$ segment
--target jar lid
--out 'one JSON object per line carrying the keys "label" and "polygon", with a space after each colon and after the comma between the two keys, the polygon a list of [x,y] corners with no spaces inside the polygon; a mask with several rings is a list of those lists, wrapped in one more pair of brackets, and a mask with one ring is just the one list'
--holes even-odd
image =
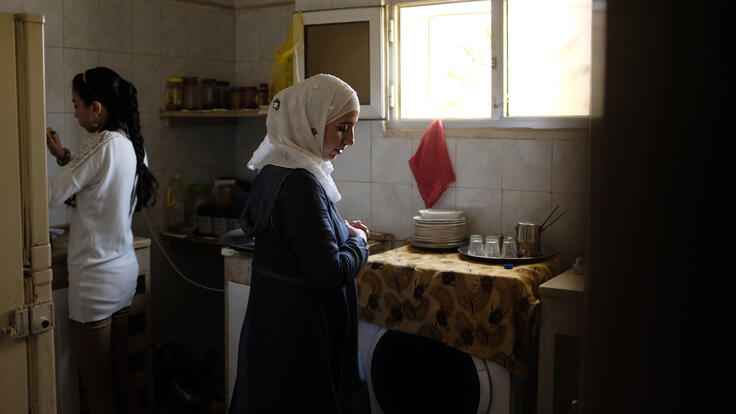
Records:
{"label": "jar lid", "polygon": [[229,86],[229,81],[225,81],[221,80],[220,81],[216,81],[216,84],[219,86]]}
{"label": "jar lid", "polygon": [[180,77],[170,77],[169,79],[168,77],[168,82],[177,83],[179,83],[183,81],[184,80]]}
{"label": "jar lid", "polygon": [[217,81],[213,78],[203,78],[202,81],[202,83],[208,83],[206,84],[214,83]]}
{"label": "jar lid", "polygon": [[258,89],[254,86],[247,86],[243,88],[245,89],[243,90],[250,91],[255,91]]}
{"label": "jar lid", "polygon": [[243,87],[233,87],[232,86],[231,91],[235,91],[239,92],[243,91]]}
{"label": "jar lid", "polygon": [[189,85],[196,85],[198,82],[198,78],[194,77],[184,77],[183,80],[184,84]]}
{"label": "jar lid", "polygon": [[260,83],[259,86],[260,89],[268,89],[268,83]]}

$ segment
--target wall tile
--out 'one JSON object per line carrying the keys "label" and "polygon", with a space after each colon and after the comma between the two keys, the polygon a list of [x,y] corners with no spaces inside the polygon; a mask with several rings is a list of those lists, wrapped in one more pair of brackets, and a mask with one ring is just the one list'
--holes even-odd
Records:
{"label": "wall tile", "polygon": [[148,159],[148,164],[150,169],[161,168],[166,164],[165,150],[162,129],[163,128],[161,118],[155,113],[140,113],[141,129],[141,133],[144,138],[144,145]]}
{"label": "wall tile", "polygon": [[269,60],[274,58],[274,52],[287,40],[291,19],[291,15],[294,9],[292,4],[287,6],[273,7],[258,9],[259,19],[264,23],[260,25],[260,37],[259,52],[260,58]]}
{"label": "wall tile", "polygon": [[100,2],[99,15],[99,36],[97,40],[97,47],[101,50],[120,52],[131,52],[132,48],[132,22],[133,18],[132,9],[132,2],[128,0],[104,0]]}
{"label": "wall tile", "polygon": [[502,181],[501,167],[502,145],[500,140],[478,139],[457,139],[457,153],[456,174],[457,186],[464,187],[501,189]]}
{"label": "wall tile", "polygon": [[217,10],[214,16],[214,28],[212,39],[213,45],[213,58],[223,60],[235,61],[235,43],[236,39],[235,28],[235,18],[234,13],[229,11]]}
{"label": "wall tile", "polygon": [[466,218],[466,235],[475,234],[491,235],[492,234],[501,234],[502,230],[501,220],[502,210],[502,199],[501,190],[493,189],[481,189],[456,187],[456,209],[461,210]]}
{"label": "wall tile", "polygon": [[567,209],[567,211],[560,219],[543,232],[542,239],[542,246],[546,246],[561,253],[569,259],[573,261],[576,257],[584,256],[587,241],[588,205],[587,196],[575,194],[552,194],[552,206],[561,205],[552,218],[552,220]]}
{"label": "wall tile", "polygon": [[372,182],[384,183],[409,184],[414,182],[413,176],[409,166],[408,161],[411,156],[411,140],[390,138],[374,138],[372,141]]}
{"label": "wall tile", "polygon": [[99,66],[99,52],[95,51],[79,49],[65,48],[63,53],[64,67],[64,84],[68,87],[64,87],[64,105],[65,112],[74,112],[74,107],[72,101],[71,88],[73,77],[78,74],[95,67]]}
{"label": "wall tile", "polygon": [[132,79],[132,55],[128,53],[108,52],[101,51],[99,54],[99,65],[110,68],[123,78],[129,81]]}
{"label": "wall tile", "polygon": [[[446,209],[453,210],[456,206],[456,187],[448,187],[435,204],[430,208],[435,209]],[[412,216],[417,215],[419,210],[427,208],[416,183],[411,185],[412,191]]]}
{"label": "wall tile", "polygon": [[[46,126],[55,130],[62,140],[62,146],[69,148],[74,148],[69,146],[69,140],[65,132],[65,114],[61,113],[46,113]],[[47,177],[52,177],[56,175],[60,172],[61,168],[56,162],[56,158],[46,149],[47,161]]]}
{"label": "wall tile", "polygon": [[160,65],[160,60],[158,56],[144,55],[132,55],[131,63],[132,69],[131,81],[136,87],[138,94],[139,112],[158,112],[162,106],[162,98],[165,81],[161,74]]}
{"label": "wall tile", "polygon": [[[238,61],[245,61],[260,60],[259,50],[260,40],[260,22],[258,9],[253,9],[249,10],[241,10],[236,12],[236,28],[235,59]],[[269,58],[273,58],[272,54]]]}
{"label": "wall tile", "polygon": [[134,17],[132,20],[132,50],[135,53],[148,54],[159,54],[161,51],[160,42],[162,18],[162,4],[161,0],[133,0],[132,7]]}
{"label": "wall tile", "polygon": [[345,220],[361,220],[371,230],[371,184],[364,182],[340,181],[335,182],[342,197],[340,201],[335,204],[336,207]]}
{"label": "wall tile", "polygon": [[587,193],[588,161],[588,141],[553,141],[552,187],[552,191],[557,192],[563,192],[583,194]]}
{"label": "wall tile", "polygon": [[64,90],[71,87],[71,79],[67,80],[64,76],[64,70],[63,48],[46,46],[45,49],[45,82],[46,112],[64,112],[64,99],[65,95]]}
{"label": "wall tile", "polygon": [[551,211],[551,194],[547,192],[536,192],[503,190],[503,226],[502,230],[505,235],[514,235],[517,222],[523,221],[541,224]]}
{"label": "wall tile", "polygon": [[[44,40],[45,46],[56,46],[60,47],[64,45],[63,40],[63,28],[64,24],[63,13],[63,0],[26,0],[24,3],[26,13],[36,13],[43,14],[45,18],[44,29]],[[8,11],[4,6],[2,11]]]}
{"label": "wall tile", "polygon": [[502,189],[538,191],[551,191],[551,168],[552,150],[551,142],[547,141],[519,140],[504,140],[503,145]]}
{"label": "wall tile", "polygon": [[98,0],[64,0],[64,18],[63,28],[64,32],[63,37],[65,47],[92,49],[97,49],[99,46],[99,7]]}
{"label": "wall tile", "polygon": [[354,128],[355,143],[347,149],[333,161],[335,169],[332,175],[336,180],[367,182],[371,182],[371,123],[363,121],[359,121]]}
{"label": "wall tile", "polygon": [[190,30],[188,14],[191,7],[175,1],[163,1],[162,5],[160,29],[160,52],[162,56],[174,56],[179,57],[190,56],[188,52],[190,45],[188,44]]}
{"label": "wall tile", "polygon": [[393,233],[396,239],[403,239],[411,236],[411,186],[407,184],[391,184],[373,183],[371,186],[371,227],[373,231]]}
{"label": "wall tile", "polygon": [[78,121],[75,117],[73,113],[64,113],[64,136],[61,136],[61,141],[63,146],[70,149],[73,154],[79,154],[80,147],[90,138],[90,134],[80,126]]}
{"label": "wall tile", "polygon": [[235,83],[240,86],[256,85],[260,83],[268,83],[268,75],[272,64],[272,60],[258,60],[260,61],[236,62],[236,76]]}
{"label": "wall tile", "polygon": [[12,13],[21,13],[25,11],[24,4],[23,0],[4,0],[0,4],[3,12]]}

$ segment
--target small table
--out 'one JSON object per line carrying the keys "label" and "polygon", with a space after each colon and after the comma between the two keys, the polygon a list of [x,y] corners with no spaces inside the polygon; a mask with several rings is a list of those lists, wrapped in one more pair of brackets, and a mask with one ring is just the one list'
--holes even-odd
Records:
{"label": "small table", "polygon": [[537,414],[552,414],[554,410],[555,374],[555,357],[556,335],[564,335],[582,338],[583,325],[584,276],[569,270],[540,285],[539,289],[541,300],[541,318],[539,356]]}
{"label": "small table", "polygon": [[508,270],[502,265],[464,260],[457,251],[434,252],[407,246],[369,256],[368,263],[357,277],[360,320],[394,330],[431,338],[479,358],[495,362],[522,378],[528,375],[527,358],[538,323],[539,286],[569,267],[564,257],[557,255],[536,263],[518,265]]}

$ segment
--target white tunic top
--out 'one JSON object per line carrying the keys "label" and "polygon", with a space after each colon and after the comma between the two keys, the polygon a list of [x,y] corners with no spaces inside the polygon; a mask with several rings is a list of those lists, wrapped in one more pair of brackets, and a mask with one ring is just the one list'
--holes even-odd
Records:
{"label": "white tunic top", "polygon": [[138,268],[134,250],[131,224],[134,208],[132,197],[136,182],[136,157],[131,141],[119,132],[101,131],[92,135],[87,142],[57,176],[49,179],[48,192],[49,207],[55,207],[76,193],[76,208],[71,209],[70,228],[67,263],[69,275],[69,319],[81,322],[89,322],[103,319],[131,303],[135,292]]}

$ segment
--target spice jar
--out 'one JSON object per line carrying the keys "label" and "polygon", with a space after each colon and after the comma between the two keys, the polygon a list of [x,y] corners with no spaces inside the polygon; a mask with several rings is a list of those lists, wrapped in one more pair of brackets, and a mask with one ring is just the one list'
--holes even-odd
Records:
{"label": "spice jar", "polygon": [[241,87],[231,87],[230,90],[230,102],[232,109],[239,109],[241,106],[243,92],[243,88]]}
{"label": "spice jar", "polygon": [[257,91],[256,100],[256,106],[259,106],[268,105],[268,84],[266,83],[260,83]]}
{"label": "spice jar", "polygon": [[243,88],[243,96],[241,104],[242,107],[251,109],[257,107],[256,100],[257,88],[253,86],[247,86]]}
{"label": "spice jar", "polygon": [[166,110],[178,110],[182,109],[182,102],[183,82],[182,78],[178,77],[169,77],[167,81],[165,88],[165,96],[164,101]]}
{"label": "spice jar", "polygon": [[183,105],[184,109],[195,110],[200,108],[200,97],[199,82],[199,78],[195,77],[184,77],[183,80],[184,88],[183,101]]}
{"label": "spice jar", "polygon": [[216,81],[217,93],[217,97],[216,101],[215,108],[219,108],[226,109],[230,108],[230,89],[228,81]]}
{"label": "spice jar", "polygon": [[211,109],[215,107],[216,84],[216,80],[213,78],[203,78],[201,84],[201,105],[202,109]]}

